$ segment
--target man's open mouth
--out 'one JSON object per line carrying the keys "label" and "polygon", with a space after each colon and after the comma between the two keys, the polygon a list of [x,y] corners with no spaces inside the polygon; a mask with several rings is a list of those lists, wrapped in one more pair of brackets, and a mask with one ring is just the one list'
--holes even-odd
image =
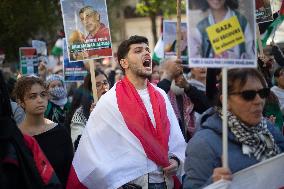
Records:
{"label": "man's open mouth", "polygon": [[146,67],[150,67],[151,65],[151,59],[145,59],[143,62],[143,66]]}

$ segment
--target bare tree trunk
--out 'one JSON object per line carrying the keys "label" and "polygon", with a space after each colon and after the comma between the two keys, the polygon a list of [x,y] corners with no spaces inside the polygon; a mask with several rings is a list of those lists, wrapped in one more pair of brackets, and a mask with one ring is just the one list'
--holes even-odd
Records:
{"label": "bare tree trunk", "polygon": [[158,40],[156,26],[157,26],[156,19],[156,15],[154,14],[150,14],[151,26],[152,33],[154,41],[154,46],[156,44]]}

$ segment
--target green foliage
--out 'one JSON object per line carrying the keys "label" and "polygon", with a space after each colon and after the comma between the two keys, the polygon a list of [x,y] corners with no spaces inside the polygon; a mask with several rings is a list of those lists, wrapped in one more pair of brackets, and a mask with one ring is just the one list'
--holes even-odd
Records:
{"label": "green foliage", "polygon": [[0,0],[0,48],[3,48],[6,54],[8,61],[14,60],[18,59],[18,48],[24,46],[28,45],[29,40],[39,38],[43,38],[43,40],[49,41],[50,39],[54,40],[57,34],[56,32],[58,28],[62,28],[62,23],[59,0]]}
{"label": "green foliage", "polygon": [[[155,16],[159,15],[163,15],[164,17],[168,17],[169,15],[176,14],[176,0],[140,0],[138,4],[136,6],[136,11],[143,16],[151,16],[155,15]],[[182,1],[182,10],[185,10],[185,3],[186,2]]]}
{"label": "green foliage", "polygon": [[123,10],[124,6],[123,5],[126,0],[106,0],[107,7],[108,11],[109,24],[111,29],[110,32],[111,32],[111,36],[112,42],[118,41],[119,39],[120,38],[116,36],[120,33],[122,22],[121,17],[123,17]]}

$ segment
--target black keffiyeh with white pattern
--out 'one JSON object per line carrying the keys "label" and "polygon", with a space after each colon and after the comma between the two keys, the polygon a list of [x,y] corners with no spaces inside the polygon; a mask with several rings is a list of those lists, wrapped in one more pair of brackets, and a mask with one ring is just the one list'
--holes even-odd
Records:
{"label": "black keffiyeh with white pattern", "polygon": [[[252,127],[248,127],[243,123],[232,113],[228,111],[227,113],[228,119],[228,127],[233,134],[236,138],[236,140],[244,145],[248,146],[250,150],[249,155],[252,154],[256,159],[261,161],[267,159],[276,155],[280,153],[280,149],[279,148],[275,143],[273,136],[267,128],[267,123],[266,121],[263,117],[261,121],[257,126]],[[217,109],[220,115],[222,115],[222,109],[219,108]]]}

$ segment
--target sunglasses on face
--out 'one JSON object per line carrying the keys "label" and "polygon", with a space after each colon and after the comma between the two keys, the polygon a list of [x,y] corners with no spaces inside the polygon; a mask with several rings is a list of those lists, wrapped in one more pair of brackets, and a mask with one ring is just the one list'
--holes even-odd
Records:
{"label": "sunglasses on face", "polygon": [[270,88],[265,88],[261,89],[256,91],[257,90],[245,90],[241,92],[230,93],[229,95],[240,95],[243,99],[247,101],[251,101],[254,100],[257,94],[263,99],[266,98],[268,98],[270,94]]}

